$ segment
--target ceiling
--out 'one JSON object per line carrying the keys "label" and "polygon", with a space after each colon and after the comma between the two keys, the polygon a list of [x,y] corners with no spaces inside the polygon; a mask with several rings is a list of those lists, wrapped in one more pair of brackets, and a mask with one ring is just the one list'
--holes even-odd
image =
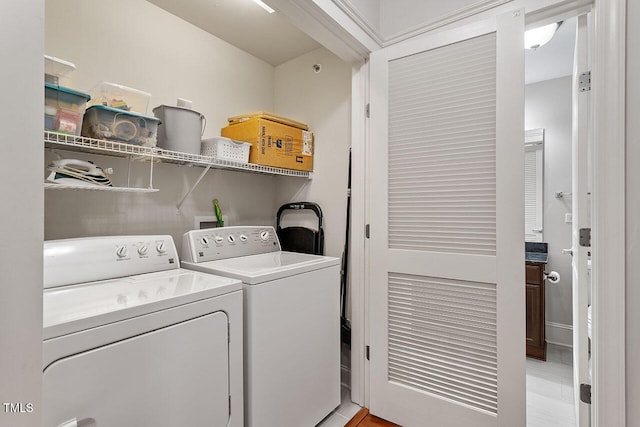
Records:
{"label": "ceiling", "polygon": [[251,0],[147,0],[159,7],[180,18],[274,66],[279,65],[303,54],[319,48],[319,44],[289,22],[287,18],[277,12],[270,14]]}
{"label": "ceiling", "polygon": [[525,50],[525,84],[529,84],[541,81],[572,75],[573,69],[573,64],[577,18],[572,18],[564,21],[550,42],[536,50]]}
{"label": "ceiling", "polygon": [[[181,1],[169,0],[147,0],[159,7],[180,18],[274,66],[281,64],[320,47],[319,44],[291,23],[288,19],[277,12],[270,14],[251,0],[185,0]],[[536,50],[525,50],[525,84],[571,75],[573,67],[573,53],[575,41],[576,18],[566,21],[561,25],[554,37],[549,43]]]}

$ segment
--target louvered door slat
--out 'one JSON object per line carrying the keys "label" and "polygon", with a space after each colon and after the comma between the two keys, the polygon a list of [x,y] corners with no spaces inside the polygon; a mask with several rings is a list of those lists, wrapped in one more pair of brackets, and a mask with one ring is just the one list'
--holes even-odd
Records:
{"label": "louvered door slat", "polygon": [[[491,244],[495,242],[495,225],[479,230],[473,227],[461,228],[459,222],[442,220],[448,216],[454,219],[456,211],[479,212],[488,223],[495,222],[495,40],[491,34],[435,52],[427,52],[391,62],[389,66],[389,244],[389,248],[407,248],[407,239],[412,248],[421,248],[426,251],[448,251],[459,252],[465,249],[465,233],[469,238],[466,247],[469,253],[492,253]],[[494,83],[483,86],[470,97],[459,88],[478,78]],[[424,221],[407,223],[406,216],[407,205],[421,206]],[[428,208],[433,204],[443,211],[434,221],[433,210]],[[452,203],[446,193],[457,192],[458,200]],[[413,236],[408,239],[405,232],[410,227]],[[397,196],[405,198],[403,203]],[[485,196],[481,200],[476,195]]]}
{"label": "louvered door slat", "polygon": [[495,285],[394,273],[390,273],[388,278],[389,366],[389,380],[404,384],[489,411],[495,411],[497,402],[497,362],[496,344],[497,330]]}

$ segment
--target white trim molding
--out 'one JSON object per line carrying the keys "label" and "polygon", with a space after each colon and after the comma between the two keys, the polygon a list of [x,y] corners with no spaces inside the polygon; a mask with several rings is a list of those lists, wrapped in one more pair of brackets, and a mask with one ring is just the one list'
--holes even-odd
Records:
{"label": "white trim molding", "polygon": [[390,36],[384,39],[383,46],[394,44],[429,32],[463,20],[470,17],[478,15],[482,13],[498,7],[504,4],[512,2],[512,0],[483,0],[457,10],[421,25],[411,28],[407,30]]}
{"label": "white trim molding", "polygon": [[570,325],[547,321],[545,324],[545,334],[547,343],[561,346],[571,348],[573,347],[573,327]]}
{"label": "white trim molding", "polygon": [[289,21],[344,61],[353,64],[357,64],[365,60],[370,52],[380,48],[379,44],[357,25],[339,8],[330,0],[269,0],[268,4],[280,14],[287,17]]}
{"label": "white trim molding", "polygon": [[625,361],[625,93],[626,63],[626,0],[596,0],[594,9],[595,19],[595,59],[592,72],[593,85],[594,125],[593,164],[594,170],[593,195],[592,249],[593,263],[593,367],[592,426],[597,427],[622,427],[626,426]]}
{"label": "white trim molding", "polygon": [[424,34],[431,31],[462,20],[510,2],[513,0],[480,0],[470,5],[438,17],[422,24],[410,28],[404,31],[386,37],[373,27],[375,26],[363,18],[361,14],[353,6],[349,0],[330,0],[340,9],[370,37],[383,47]]}
{"label": "white trim molding", "polygon": [[357,404],[364,406],[368,405],[368,365],[365,359],[365,347],[368,341],[367,324],[367,311],[368,307],[366,282],[367,262],[367,252],[365,232],[365,226],[367,219],[366,185],[367,181],[367,127],[365,110],[368,99],[368,83],[369,73],[368,63],[353,64],[352,73],[352,86],[351,91],[352,106],[351,151],[352,155],[351,208],[349,278],[351,317],[350,315],[351,335],[351,400]]}

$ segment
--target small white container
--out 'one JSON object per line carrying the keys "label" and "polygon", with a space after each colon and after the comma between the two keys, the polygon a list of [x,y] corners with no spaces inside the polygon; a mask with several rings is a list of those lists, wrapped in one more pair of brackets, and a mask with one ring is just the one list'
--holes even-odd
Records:
{"label": "small white container", "polygon": [[90,92],[92,99],[90,105],[98,105],[146,115],[151,95],[152,94],[118,84],[109,82],[101,82],[93,88]]}
{"label": "small white container", "polygon": [[214,137],[203,140],[201,146],[201,155],[213,157],[222,160],[227,160],[242,163],[248,163],[251,143],[236,141],[223,137]]}

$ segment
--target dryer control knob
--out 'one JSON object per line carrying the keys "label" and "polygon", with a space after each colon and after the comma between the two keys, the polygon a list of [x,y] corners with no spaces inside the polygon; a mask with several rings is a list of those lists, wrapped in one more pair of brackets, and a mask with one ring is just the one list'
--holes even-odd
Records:
{"label": "dryer control knob", "polygon": [[260,232],[260,236],[261,240],[265,241],[269,239],[270,235],[269,231],[265,231],[267,230]]}
{"label": "dryer control knob", "polygon": [[227,238],[230,243],[234,243],[236,240],[235,236],[233,235],[229,235],[228,238]]}
{"label": "dryer control knob", "polygon": [[167,252],[167,248],[165,242],[163,241],[161,241],[157,243],[156,248],[157,252],[161,254],[163,254]]}
{"label": "dryer control knob", "polygon": [[139,247],[137,251],[140,254],[138,255],[144,256],[148,254],[148,251],[149,249],[147,245],[143,245]]}
{"label": "dryer control knob", "polygon": [[241,234],[239,237],[242,242],[246,242],[248,239],[248,238],[245,234]]}
{"label": "dryer control knob", "polygon": [[126,246],[119,246],[116,251],[116,255],[120,258],[124,258],[128,255],[128,251]]}
{"label": "dryer control knob", "polygon": [[208,247],[209,243],[209,239],[208,238],[203,236],[200,240],[201,245],[205,247]]}
{"label": "dryer control knob", "polygon": [[214,240],[216,244],[221,244],[223,241],[224,240],[223,237],[218,235],[219,236],[215,236]]}

